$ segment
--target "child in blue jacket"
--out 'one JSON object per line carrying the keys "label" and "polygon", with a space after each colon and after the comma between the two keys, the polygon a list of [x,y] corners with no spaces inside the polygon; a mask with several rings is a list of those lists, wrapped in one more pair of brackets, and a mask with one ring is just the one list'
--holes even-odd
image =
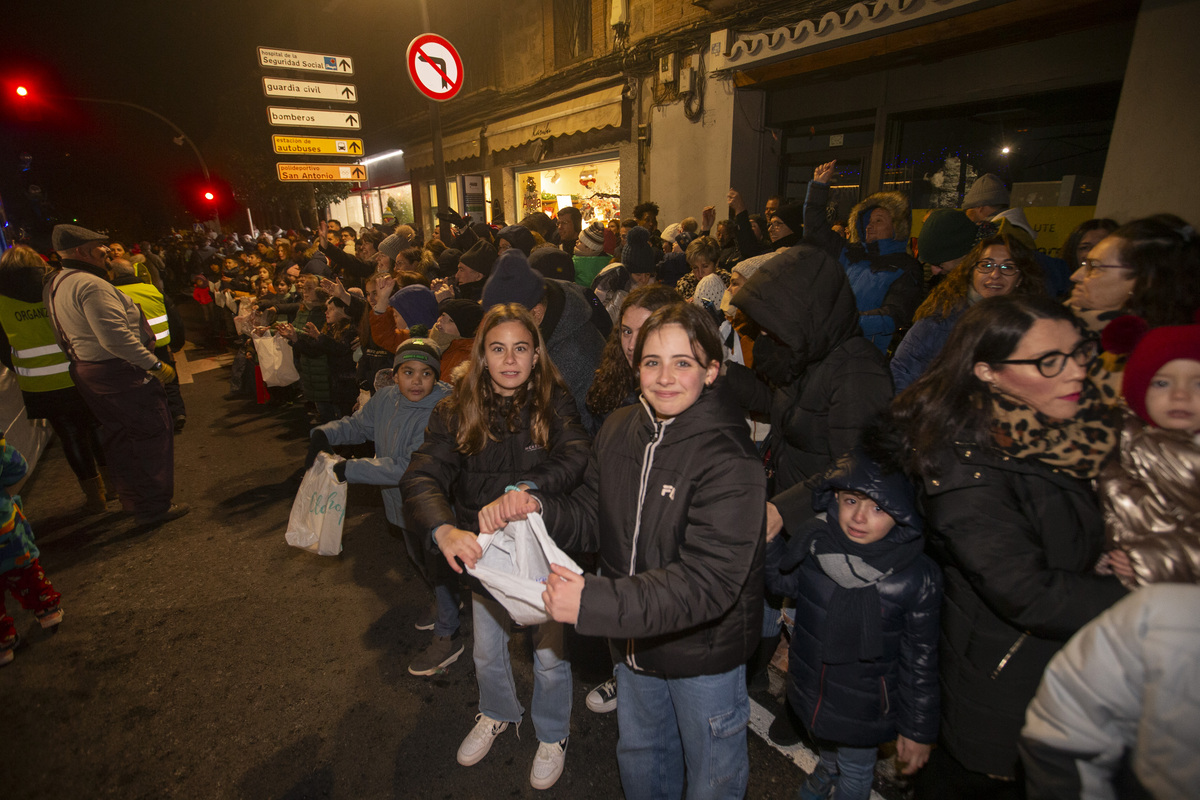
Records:
{"label": "child in blue jacket", "polygon": [[858,449],[840,459],[818,482],[813,493],[813,511],[823,512],[789,536],[770,539],[766,556],[766,580],[769,591],[795,599],[796,620],[790,648],[788,699],[818,745],[820,762],[799,793],[803,800],[829,797],[835,788],[837,800],[867,800],[870,795],[878,745],[897,738],[897,756],[906,763],[905,774],[913,774],[926,762],[938,732],[939,698],[937,654],[942,583],[940,570],[923,552],[923,521],[915,509],[914,489],[901,472],[888,473]]}
{"label": "child in blue jacket", "polygon": [[28,473],[28,465],[23,456],[0,435],[0,666],[10,663],[19,640],[14,619],[6,613],[4,595],[10,592],[25,609],[33,611],[43,628],[50,628],[60,624],[64,613],[59,606],[61,594],[55,590],[39,564],[40,552],[34,541],[32,530],[22,511],[19,495],[10,495],[11,487],[15,487]]}
{"label": "child in blue jacket", "polygon": [[[437,403],[451,393],[451,386],[439,381],[441,351],[430,339],[408,338],[398,346],[393,363],[394,385],[383,387],[356,413],[315,427],[310,435],[310,464],[318,452],[336,445],[358,444],[368,441],[375,442],[376,457],[345,460],[334,466],[337,478],[350,482],[384,486],[382,494],[388,524],[403,538],[408,554],[434,592],[434,609],[417,620],[415,627],[421,631],[433,630],[436,643],[438,637],[448,638],[457,632],[459,625],[459,603],[457,580],[441,556],[431,551],[425,543],[426,533],[411,531],[405,524],[399,483],[409,464],[412,454],[422,445],[430,415]],[[434,674],[421,671],[413,674]]]}

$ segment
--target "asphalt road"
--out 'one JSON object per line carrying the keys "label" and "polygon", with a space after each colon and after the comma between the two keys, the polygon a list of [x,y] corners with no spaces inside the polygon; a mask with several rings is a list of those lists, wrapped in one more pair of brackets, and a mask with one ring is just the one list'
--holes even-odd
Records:
{"label": "asphalt road", "polygon": [[[487,759],[468,769],[455,763],[457,745],[473,724],[478,699],[469,649],[442,677],[411,677],[405,667],[431,636],[412,627],[430,599],[399,542],[388,534],[377,494],[358,490],[351,496],[340,557],[321,557],[286,546],[283,535],[301,470],[308,428],[302,408],[226,401],[228,368],[189,348],[195,381],[183,387],[190,414],[186,430],[176,438],[176,500],[191,504],[192,514],[150,533],[138,532],[128,516],[81,517],[82,496],[56,442],[50,446],[23,494],[48,576],[63,594],[64,621],[54,635],[43,632],[29,613],[8,604],[24,640],[13,663],[0,669],[0,705],[6,741],[0,764],[0,787],[5,798],[466,798],[519,797],[620,798],[621,792],[615,757],[616,717],[588,712],[583,698],[608,672],[607,656],[597,642],[572,636],[569,643],[575,681],[571,736],[564,775],[553,789],[538,793],[527,780],[537,743],[530,724],[501,735]],[[792,798],[804,775],[795,762],[752,734],[750,798]],[[527,637],[514,636],[512,659],[521,697],[532,695]]]}

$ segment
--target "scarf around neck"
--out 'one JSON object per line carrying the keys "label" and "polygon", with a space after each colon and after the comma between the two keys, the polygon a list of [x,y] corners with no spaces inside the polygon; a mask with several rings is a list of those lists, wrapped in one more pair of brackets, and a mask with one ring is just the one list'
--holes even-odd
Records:
{"label": "scarf around neck", "polygon": [[882,540],[869,544],[858,544],[847,537],[833,515],[811,535],[808,551],[815,557],[820,568],[836,585],[827,608],[824,628],[821,632],[822,661],[831,665],[878,659],[883,656],[882,619],[878,584],[908,567],[923,552],[923,537],[919,536],[901,544],[891,540],[892,531]]}
{"label": "scarf around neck", "polygon": [[992,440],[996,448],[1011,457],[1038,461],[1053,469],[1064,471],[1077,478],[1086,479],[1096,477],[1105,461],[1118,445],[1121,422],[1119,409],[1103,403],[1101,390],[1090,377],[1084,380],[1078,411],[1070,420],[1059,420],[1048,417],[1012,396],[991,387],[993,406]]}

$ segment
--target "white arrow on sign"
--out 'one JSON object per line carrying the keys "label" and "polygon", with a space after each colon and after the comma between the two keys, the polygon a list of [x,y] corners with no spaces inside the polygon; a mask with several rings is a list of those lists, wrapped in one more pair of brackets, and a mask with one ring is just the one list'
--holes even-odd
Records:
{"label": "white arrow on sign", "polygon": [[260,66],[276,68],[304,70],[351,75],[354,73],[352,60],[348,57],[326,54],[290,51],[259,46],[257,52]]}
{"label": "white arrow on sign", "polygon": [[345,84],[297,80],[263,76],[264,94],[268,97],[292,98],[353,103],[357,101],[357,90],[353,84]]}
{"label": "white arrow on sign", "polygon": [[361,129],[361,115],[355,111],[337,111],[295,108],[272,107],[267,108],[270,124],[276,126],[320,128]]}

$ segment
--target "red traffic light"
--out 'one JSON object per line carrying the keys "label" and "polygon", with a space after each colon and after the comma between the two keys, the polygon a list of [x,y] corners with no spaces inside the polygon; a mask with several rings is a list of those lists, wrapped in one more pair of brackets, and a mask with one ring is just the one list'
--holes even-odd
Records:
{"label": "red traffic light", "polygon": [[21,97],[27,96],[29,92],[26,86],[21,85],[16,87],[16,94]]}
{"label": "red traffic light", "polygon": [[205,200],[209,201],[213,201],[216,197],[212,191],[205,191],[203,196]]}

